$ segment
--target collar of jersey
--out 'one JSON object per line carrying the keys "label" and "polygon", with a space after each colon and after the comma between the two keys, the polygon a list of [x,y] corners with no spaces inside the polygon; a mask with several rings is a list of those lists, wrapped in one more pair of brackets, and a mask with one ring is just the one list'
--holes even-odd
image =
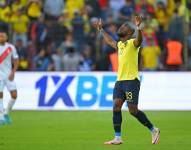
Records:
{"label": "collar of jersey", "polygon": [[125,45],[126,47],[128,43],[128,40],[124,42],[121,41],[121,43]]}

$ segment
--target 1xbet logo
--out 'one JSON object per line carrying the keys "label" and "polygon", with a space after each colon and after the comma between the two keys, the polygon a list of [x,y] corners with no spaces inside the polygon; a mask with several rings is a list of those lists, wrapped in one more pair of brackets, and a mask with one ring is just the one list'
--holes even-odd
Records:
{"label": "1xbet logo", "polygon": [[[70,107],[74,107],[75,105],[79,107],[87,107],[92,106],[98,103],[98,106],[103,107],[112,107],[112,97],[113,87],[116,80],[116,76],[114,75],[107,75],[101,76],[101,79],[95,76],[87,75],[73,76],[75,75],[69,75],[64,78],[61,78],[61,76],[42,76],[36,83],[36,89],[39,89],[39,96],[38,105],[41,107],[49,107],[53,106],[61,99],[66,106]],[[47,93],[49,87],[50,88],[54,90],[53,94],[47,98],[48,92]],[[50,87],[49,83],[48,81],[54,82],[53,83],[53,87]],[[76,88],[75,89],[74,91],[70,90],[69,92],[68,88],[72,85],[72,89]],[[71,85],[73,84],[71,83],[75,80],[76,80],[76,84]],[[73,95],[73,99],[72,100],[71,95]],[[88,84],[90,86],[85,86]]]}

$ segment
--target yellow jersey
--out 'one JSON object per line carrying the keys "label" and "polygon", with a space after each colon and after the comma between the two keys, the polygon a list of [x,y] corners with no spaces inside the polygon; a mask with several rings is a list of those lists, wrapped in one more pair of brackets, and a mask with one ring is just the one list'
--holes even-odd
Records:
{"label": "yellow jersey", "polygon": [[33,2],[29,5],[27,12],[27,15],[31,17],[37,18],[41,16],[41,5],[39,3]]}
{"label": "yellow jersey", "polygon": [[65,6],[65,10],[68,11],[69,15],[69,18],[72,19],[73,19],[74,15],[75,10],[76,11],[77,11],[81,12],[79,11],[84,7],[85,1],[86,0],[67,0]]}
{"label": "yellow jersey", "polygon": [[13,25],[13,30],[17,33],[21,33],[19,34],[26,33],[27,33],[28,29],[28,27],[29,19],[27,15],[23,14],[20,16],[16,15],[12,15],[12,18],[11,16],[10,21]]}
{"label": "yellow jersey", "polygon": [[161,53],[160,47],[158,46],[147,46],[143,48],[141,52],[141,55],[143,59],[143,67],[146,69],[156,69],[158,65],[158,59]]}
{"label": "yellow jersey", "polygon": [[124,42],[120,41],[117,43],[118,53],[118,66],[117,81],[128,80],[140,79],[138,68],[138,59],[139,47],[135,47],[133,42],[134,40],[135,39],[131,39]]}

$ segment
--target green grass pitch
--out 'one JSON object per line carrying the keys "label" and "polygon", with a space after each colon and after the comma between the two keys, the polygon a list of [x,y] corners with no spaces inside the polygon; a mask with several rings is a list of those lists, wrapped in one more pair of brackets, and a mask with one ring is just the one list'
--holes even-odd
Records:
{"label": "green grass pitch", "polygon": [[191,111],[174,112],[160,111],[153,111],[145,112],[148,116],[161,130],[161,137],[159,145],[151,145],[151,135],[147,128],[138,123],[137,120],[132,117],[125,111],[123,113],[122,136],[125,144],[120,145],[104,145],[103,142],[113,138],[112,117],[112,111],[57,111],[59,112],[54,111],[15,111],[11,113],[13,124],[1,127],[0,130],[0,150],[191,150]]}

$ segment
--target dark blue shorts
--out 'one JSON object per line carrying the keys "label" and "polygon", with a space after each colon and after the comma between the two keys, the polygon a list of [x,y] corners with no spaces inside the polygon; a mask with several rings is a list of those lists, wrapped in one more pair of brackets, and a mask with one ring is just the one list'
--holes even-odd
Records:
{"label": "dark blue shorts", "polygon": [[136,104],[137,106],[139,97],[140,85],[140,81],[137,79],[133,80],[116,81],[115,85],[113,93],[113,99],[114,99],[118,98],[124,100],[122,101],[127,101],[129,103]]}

